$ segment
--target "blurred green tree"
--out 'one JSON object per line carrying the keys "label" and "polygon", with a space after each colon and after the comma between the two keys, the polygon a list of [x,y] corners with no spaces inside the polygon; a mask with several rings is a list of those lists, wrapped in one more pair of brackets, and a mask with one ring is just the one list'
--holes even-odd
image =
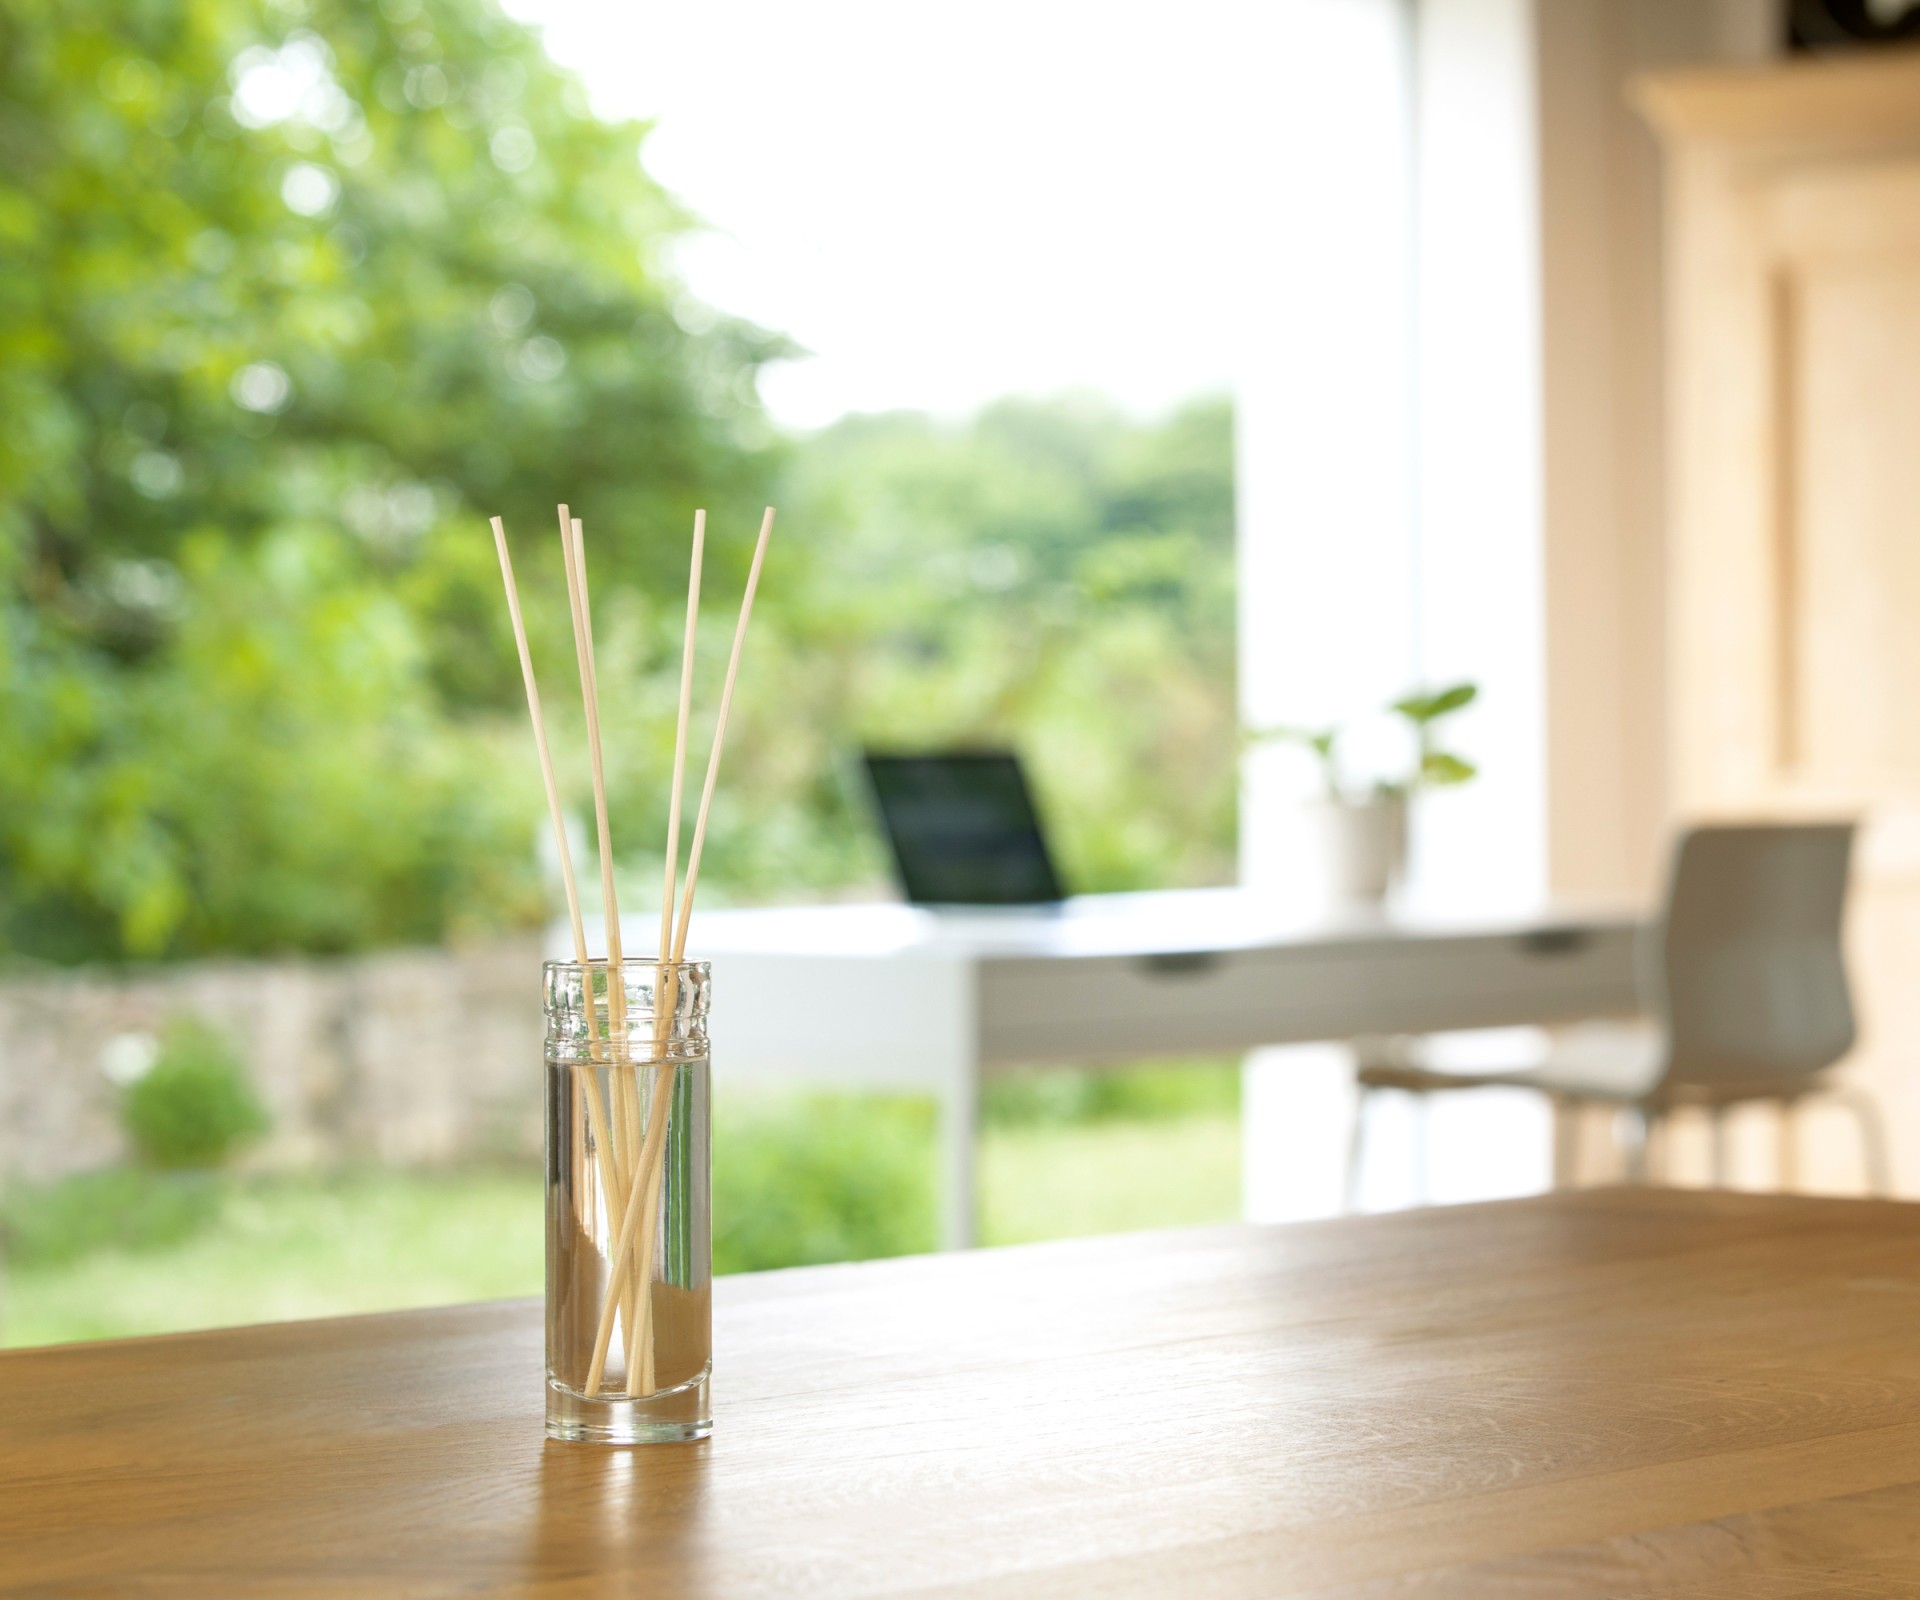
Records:
{"label": "blurred green tree", "polygon": [[596,121],[574,82],[488,0],[0,0],[0,950],[62,960],[392,945],[535,919],[544,911],[531,860],[541,809],[485,515],[506,514],[565,785],[579,797],[585,778],[551,505],[564,495],[589,523],[615,837],[636,867],[622,903],[642,910],[658,879],[644,856],[661,833],[690,511],[711,509],[702,705],[712,693],[761,503],[782,506],[705,871],[713,898],[875,886],[885,870],[846,759],[857,745],[1009,741],[1028,754],[1075,887],[1119,888],[1230,877],[1233,833],[1231,422],[1224,400],[1139,423],[1091,399],[1005,402],[962,424],[907,414],[855,417],[800,441],[776,439],[758,407],[757,370],[791,351],[780,339],[691,302],[661,260],[690,219],[644,172],[641,126]]}
{"label": "blurred green tree", "polygon": [[951,744],[1011,744],[1026,757],[1070,887],[1083,892],[1230,881],[1234,875],[1235,761],[1232,415],[1226,399],[1197,400],[1163,419],[1138,421],[1091,397],[1005,401],[960,424],[908,413],[848,417],[795,446],[781,490],[786,545],[779,558],[777,623],[756,641],[752,695],[742,704],[743,732],[729,743],[731,807],[756,806],[753,826],[717,827],[711,858],[717,879],[765,890],[880,880],[886,871],[845,758],[859,741],[908,750]]}
{"label": "blurred green tree", "polygon": [[[427,938],[536,913],[529,841],[537,808],[520,743],[502,760],[503,719],[520,694],[483,516],[500,510],[524,542],[550,538],[553,500],[568,495],[590,516],[598,590],[678,588],[693,505],[715,508],[710,572],[737,576],[773,463],[753,381],[780,341],[688,302],[657,263],[687,218],[641,168],[642,126],[599,122],[529,32],[482,0],[0,0],[0,842],[0,941],[41,958],[347,946]],[[557,564],[545,542],[520,566],[544,660],[566,661]]]}

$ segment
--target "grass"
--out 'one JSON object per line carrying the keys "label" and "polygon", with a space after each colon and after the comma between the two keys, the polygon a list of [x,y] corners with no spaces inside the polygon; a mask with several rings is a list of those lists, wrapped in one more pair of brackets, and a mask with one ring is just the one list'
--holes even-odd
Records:
{"label": "grass", "polygon": [[[406,1172],[364,1169],[324,1176],[217,1178],[120,1170],[13,1197],[5,1212],[11,1260],[0,1299],[0,1344],[16,1346],[541,1293],[542,1172],[532,1161],[521,1167]],[[981,1151],[982,1238],[989,1245],[1218,1220],[1239,1213],[1238,1116],[1222,1072],[1176,1068],[1141,1072],[1090,1091],[1041,1075],[990,1091]],[[722,1103],[716,1116],[715,1253],[717,1271],[931,1249],[935,1236],[932,1111],[923,1102],[815,1095],[807,1099]]]}
{"label": "grass", "polygon": [[210,1220],[189,1238],[164,1244],[111,1245],[67,1259],[14,1261],[0,1306],[0,1343],[14,1346],[437,1304],[541,1292],[542,1281],[541,1173],[527,1170],[419,1174],[361,1171],[320,1178],[263,1178],[225,1182]]}
{"label": "grass", "polygon": [[994,1130],[987,1135],[981,1151],[982,1237],[986,1244],[1006,1244],[1226,1220],[1240,1215],[1240,1139],[1238,1118],[1215,1113],[1155,1123],[1111,1122],[1076,1128]]}

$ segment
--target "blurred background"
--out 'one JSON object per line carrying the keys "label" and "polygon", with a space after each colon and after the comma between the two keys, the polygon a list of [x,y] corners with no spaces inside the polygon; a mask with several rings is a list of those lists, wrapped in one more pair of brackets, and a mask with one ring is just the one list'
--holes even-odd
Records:
{"label": "blurred background", "polygon": [[[984,101],[1016,95],[1015,73],[952,75],[928,104],[914,87],[952,22],[749,7],[502,9],[486,0],[105,0],[0,12],[0,531],[0,1069],[8,1267],[0,1337],[18,1343],[539,1289],[538,1039],[492,998],[502,983],[530,1009],[541,928],[557,909],[531,741],[486,516],[506,516],[569,803],[584,809],[588,781],[552,506],[567,498],[592,540],[609,781],[625,906],[655,905],[692,510],[709,508],[707,710],[761,505],[781,508],[717,802],[702,903],[890,895],[886,863],[850,761],[861,743],[1013,742],[1027,753],[1066,871],[1085,890],[1228,881],[1235,863],[1231,409],[1224,352],[1187,343],[1196,292],[1151,243],[1172,230],[1095,220],[1058,182],[1085,160],[1117,213],[1137,177],[1105,140],[1126,110],[1113,86],[995,133]],[[1237,1066],[1037,1077],[990,1099],[985,1233],[997,1240],[1235,1213]],[[718,1110],[717,1266],[725,1271],[931,1247],[931,1111],[910,1099],[733,1095]],[[367,1036],[427,991],[471,1055],[445,1078]],[[1087,17],[1064,7],[1017,74],[1070,72]],[[1207,1182],[1158,1180],[1154,1141],[1170,1122]],[[1145,74],[1158,28],[1135,25],[1118,47]],[[663,188],[652,150],[681,152]]]}
{"label": "blurred background", "polygon": [[[0,1342],[18,1344],[536,1292],[541,1284],[538,1020],[531,976],[560,903],[488,516],[505,516],[568,805],[585,819],[590,791],[552,507],[566,499],[590,540],[609,785],[623,908],[656,906],[692,512],[709,510],[702,683],[716,683],[761,506],[779,507],[702,876],[702,906],[886,898],[894,890],[853,762],[861,745],[1019,749],[1069,884],[1084,892],[1244,883],[1306,896],[1294,806],[1318,781],[1308,748],[1247,733],[1363,720],[1402,693],[1470,682],[1454,773],[1416,808],[1404,901],[1471,913],[1559,896],[1646,905],[1673,817],[1773,803],[1674,758],[1705,663],[1669,589],[1660,145],[1628,91],[1651,68],[1786,70],[1789,56],[1899,50],[1912,8],[1709,0],[1211,0],[1165,5],[556,0],[0,0]],[[979,1160],[984,1243],[1336,1208],[1351,1062],[1328,1046],[1030,1073],[986,1086]],[[912,1097],[722,1089],[716,1113],[715,1267],[722,1272],[931,1249],[937,1239],[933,1108]],[[1434,1198],[1521,1192],[1547,1182],[1544,1110],[1494,1089],[1435,1123]],[[1905,745],[1793,803],[1893,804],[1916,770]],[[1911,895],[1900,800],[1876,860]],[[1865,1063],[1897,1110],[1911,1092],[1884,1048]]]}

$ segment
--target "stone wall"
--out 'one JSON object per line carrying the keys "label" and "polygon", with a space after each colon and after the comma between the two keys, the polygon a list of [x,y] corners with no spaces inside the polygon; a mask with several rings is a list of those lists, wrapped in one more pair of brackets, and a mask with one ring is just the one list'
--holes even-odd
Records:
{"label": "stone wall", "polygon": [[272,1134],[248,1156],[249,1166],[287,1168],[351,1160],[413,1165],[537,1153],[541,1146],[542,1066],[538,935],[453,950],[403,951],[356,958],[203,963],[119,970],[46,971],[0,979],[0,1180],[41,1181],[110,1163],[126,1153],[115,1115],[117,1090],[102,1066],[112,1042],[128,1034],[157,1032],[172,1015],[195,1014],[223,1031],[240,1050],[273,1122]]}

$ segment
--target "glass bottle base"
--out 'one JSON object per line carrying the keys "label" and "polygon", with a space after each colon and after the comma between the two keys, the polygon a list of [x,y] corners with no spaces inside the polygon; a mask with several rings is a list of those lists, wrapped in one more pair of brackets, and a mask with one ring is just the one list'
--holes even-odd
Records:
{"label": "glass bottle base", "polygon": [[546,1430],[548,1438],[561,1441],[621,1445],[686,1442],[707,1437],[712,1431],[708,1372],[703,1371],[697,1379],[639,1399],[616,1393],[588,1396],[549,1378],[547,1393]]}

